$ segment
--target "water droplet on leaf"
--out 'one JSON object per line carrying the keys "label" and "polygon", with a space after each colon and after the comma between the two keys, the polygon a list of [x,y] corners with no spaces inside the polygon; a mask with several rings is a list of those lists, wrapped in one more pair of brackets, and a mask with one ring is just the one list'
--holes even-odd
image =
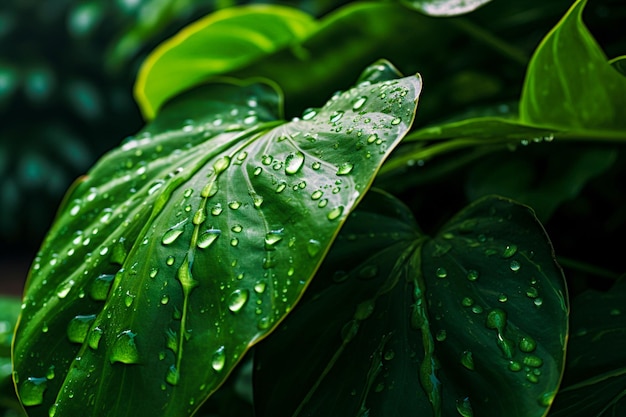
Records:
{"label": "water droplet on leaf", "polygon": [[249,295],[249,291],[246,289],[237,289],[231,294],[229,298],[228,305],[229,310],[233,312],[237,312],[241,310],[241,309],[246,303],[248,299]]}
{"label": "water droplet on leaf", "polygon": [[118,334],[111,348],[109,359],[112,364],[118,362],[126,364],[135,364],[139,362],[139,356],[135,342],[136,333],[129,330],[127,330]]}
{"label": "water droplet on leaf", "polygon": [[285,173],[288,175],[294,175],[300,170],[304,163],[305,157],[303,153],[299,151],[297,151],[288,154],[285,161]]}
{"label": "water droplet on leaf", "polygon": [[218,372],[222,371],[224,367],[226,362],[225,348],[226,347],[222,346],[216,350],[212,357],[211,365],[214,370]]}

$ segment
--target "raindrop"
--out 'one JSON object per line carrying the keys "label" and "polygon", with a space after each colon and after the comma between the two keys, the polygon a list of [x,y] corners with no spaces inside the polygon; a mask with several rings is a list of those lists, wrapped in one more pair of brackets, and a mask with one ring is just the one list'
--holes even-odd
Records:
{"label": "raindrop", "polygon": [[441,342],[445,341],[447,337],[447,333],[446,330],[442,329],[443,330],[439,330],[436,334],[436,340],[440,342]]}
{"label": "raindrop", "polygon": [[196,211],[193,218],[191,222],[195,225],[199,225],[203,223],[206,219],[206,214],[204,209],[202,208],[201,208]]}
{"label": "raindrop", "polygon": [[202,233],[198,238],[197,242],[197,246],[202,249],[206,249],[208,247],[220,236],[221,232],[219,229],[209,229]]}
{"label": "raindrop", "polygon": [[161,241],[163,245],[169,245],[173,243],[184,231],[183,229],[171,229],[167,231],[166,231],[163,236]]}
{"label": "raindrop", "polygon": [[461,304],[465,307],[470,307],[474,304],[474,300],[472,298],[468,297],[464,297],[461,302]]}
{"label": "raindrop", "polygon": [[391,120],[391,125],[395,125],[393,126],[400,124],[402,120],[400,117],[397,117]]}
{"label": "raindrop", "polygon": [[112,364],[116,362],[127,364],[136,364],[139,360],[139,356],[135,342],[136,333],[129,330],[127,330],[118,334],[111,348],[109,359]]}
{"label": "raindrop", "polygon": [[47,379],[44,377],[39,378],[35,377],[30,377],[25,380],[20,387],[19,392],[21,402],[25,406],[34,406],[42,404],[43,400],[43,395],[47,387]]}
{"label": "raindrop", "polygon": [[283,235],[283,229],[272,231],[271,231],[265,235],[265,249],[268,250],[273,250],[276,244],[282,240],[283,238],[282,233]]}
{"label": "raindrop", "polygon": [[555,396],[555,392],[546,392],[539,397],[538,401],[541,406],[548,407],[551,405],[554,400]]}
{"label": "raindrop", "polygon": [[436,271],[436,276],[439,278],[446,278],[447,276],[447,272],[445,268],[441,267],[438,267]]}
{"label": "raindrop", "polygon": [[256,283],[254,287],[254,291],[259,294],[261,294],[265,291],[266,287],[266,282],[264,281],[260,281]]}
{"label": "raindrop", "polygon": [[167,295],[163,295],[160,301],[162,305],[166,305],[169,301],[169,296]]}
{"label": "raindrop", "polygon": [[300,170],[304,163],[305,157],[303,153],[299,151],[297,151],[288,154],[285,161],[285,174],[290,175],[296,174]]}
{"label": "raindrop", "polygon": [[307,244],[307,251],[310,257],[314,257],[319,254],[319,253],[321,249],[321,244],[318,240],[312,239],[310,239]]}
{"label": "raindrop", "polygon": [[317,113],[315,109],[309,108],[304,111],[302,116],[302,120],[310,120],[315,117]]}
{"label": "raindrop", "polygon": [[194,190],[190,188],[189,188],[185,190],[183,195],[185,198],[189,198],[193,193]]}
{"label": "raindrop", "polygon": [[323,195],[323,191],[319,190],[315,190],[311,195],[311,199],[313,200],[317,200],[320,199]]}
{"label": "raindrop", "polygon": [[543,303],[543,299],[541,298],[536,298],[533,302],[536,307],[540,307]]}
{"label": "raindrop", "polygon": [[230,241],[230,245],[234,247],[238,246],[239,240],[238,238],[232,238]]}
{"label": "raindrop", "polygon": [[528,355],[523,358],[523,364],[527,366],[537,368],[542,366],[543,364],[543,360],[537,356],[533,355]]}
{"label": "raindrop", "polygon": [[263,203],[264,199],[261,195],[255,194],[252,195],[253,200],[253,204],[256,209],[260,208]]}
{"label": "raindrop", "polygon": [[528,336],[525,336],[520,339],[519,345],[520,351],[528,353],[534,351],[536,348],[536,344],[535,340]]}
{"label": "raindrop", "polygon": [[46,379],[51,380],[55,378],[55,367],[56,366],[52,365],[48,368],[46,375]]}
{"label": "raindrop", "polygon": [[537,298],[539,294],[538,290],[534,287],[530,287],[526,292],[526,296],[533,299]]}
{"label": "raindrop", "polygon": [[477,280],[479,275],[479,273],[475,270],[471,269],[467,271],[467,276],[466,276],[468,280],[473,282]]}
{"label": "raindrop", "polygon": [[212,357],[211,365],[214,370],[218,372],[222,371],[226,363],[225,348],[224,346],[220,346],[215,352]]}
{"label": "raindrop", "polygon": [[125,303],[126,307],[130,307],[134,301],[135,295],[130,294],[130,292],[127,292],[124,298],[124,305]]}
{"label": "raindrop", "polygon": [[319,200],[318,205],[319,208],[324,208],[328,204],[328,200],[326,199],[321,199],[323,200]]}
{"label": "raindrop", "polygon": [[502,254],[502,257],[505,258],[509,258],[516,254],[517,252],[517,247],[515,244],[511,244],[506,246]]}
{"label": "raindrop", "polygon": [[469,397],[464,397],[466,398],[458,399],[456,401],[456,408],[459,414],[463,417],[473,417],[473,410],[470,401]]}
{"label": "raindrop", "polygon": [[228,303],[228,307],[230,311],[235,312],[240,311],[247,301],[249,296],[249,291],[246,289],[237,289],[230,295]]}
{"label": "raindrop", "polygon": [[239,224],[235,224],[231,229],[231,231],[235,233],[239,233],[242,232],[243,228],[243,226]]}
{"label": "raindrop", "polygon": [[280,183],[279,184],[275,191],[277,193],[281,193],[286,187],[287,185],[284,181]]}
{"label": "raindrop", "polygon": [[94,327],[89,334],[88,339],[88,344],[90,348],[94,350],[98,349],[99,344],[103,333],[102,329],[98,327]]}
{"label": "raindrop", "polygon": [[86,340],[89,329],[96,317],[96,315],[79,315],[70,320],[67,330],[67,335],[70,342],[82,344]]}
{"label": "raindrop", "polygon": [[237,201],[231,201],[228,205],[230,209],[235,210],[239,209],[241,206],[241,202]]}
{"label": "raindrop", "polygon": [[334,111],[330,116],[330,121],[331,123],[335,123],[337,122],[343,117],[344,113],[343,111],[339,110],[338,111]]}
{"label": "raindrop", "polygon": [[338,168],[336,175],[342,176],[343,175],[348,175],[352,170],[354,165],[352,163],[348,162],[343,162]]}
{"label": "raindrop", "polygon": [[491,329],[495,329],[501,332],[505,329],[507,319],[506,312],[498,308],[495,308],[488,313],[486,321],[486,326]]}
{"label": "raindrop", "polygon": [[508,367],[509,369],[510,370],[514,372],[518,372],[522,369],[522,365],[519,362],[511,360],[509,363]]}
{"label": "raindrop", "polygon": [[464,351],[461,356],[461,364],[466,368],[470,370],[474,370],[475,368],[474,362],[473,355],[471,351]]}
{"label": "raindrop", "polygon": [[270,155],[263,155],[261,161],[263,165],[271,165],[273,161],[273,157]]}
{"label": "raindrop", "polygon": [[312,169],[317,170],[319,170],[321,166],[320,162],[316,161],[312,164]]}
{"label": "raindrop", "polygon": [[229,156],[225,155],[218,159],[213,166],[216,175],[218,175],[227,169],[230,165],[231,158]]}
{"label": "raindrop", "polygon": [[57,288],[56,291],[57,296],[62,299],[66,297],[72,288],[75,283],[75,281],[70,279],[70,280],[60,283]]}
{"label": "raindrop", "polygon": [[260,167],[256,167],[253,173],[254,176],[257,176],[261,174],[263,169]]}
{"label": "raindrop", "polygon": [[353,111],[356,111],[363,107],[367,100],[367,98],[366,96],[362,96],[358,98],[357,99],[353,105]]}
{"label": "raindrop", "polygon": [[269,328],[271,324],[271,319],[270,321],[269,317],[264,317],[258,320],[257,326],[259,330],[265,330]]}
{"label": "raindrop", "polygon": [[173,386],[177,385],[180,379],[180,374],[178,370],[175,366],[176,365],[171,365],[168,370],[167,373],[166,378],[166,382]]}
{"label": "raindrop", "polygon": [[498,296],[498,301],[502,303],[503,303],[509,300],[506,294],[502,293]]}
{"label": "raindrop", "polygon": [[376,133],[372,133],[374,134],[369,135],[367,139],[367,143],[370,144],[375,143],[379,138],[377,134]]}
{"label": "raindrop", "polygon": [[102,274],[95,279],[91,287],[90,291],[90,295],[93,300],[98,301],[102,301],[106,300],[114,278],[114,275],[106,274]]}
{"label": "raindrop", "polygon": [[510,269],[514,272],[520,271],[519,270],[521,266],[519,262],[515,260],[512,260],[510,263]]}
{"label": "raindrop", "polygon": [[223,206],[219,203],[218,203],[214,205],[211,210],[211,214],[214,216],[217,216],[221,214],[223,210],[222,207]]}
{"label": "raindrop", "polygon": [[338,206],[330,211],[327,215],[328,220],[334,220],[341,216],[341,215],[343,212],[344,207],[342,206]]}

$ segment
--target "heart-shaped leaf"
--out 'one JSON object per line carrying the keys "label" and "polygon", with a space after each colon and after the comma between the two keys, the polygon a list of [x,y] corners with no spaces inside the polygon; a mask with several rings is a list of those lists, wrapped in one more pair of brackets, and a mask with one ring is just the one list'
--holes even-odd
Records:
{"label": "heart-shaped leaf", "polygon": [[103,158],[73,190],[34,263],[27,284],[22,313],[15,340],[15,379],[21,400],[32,416],[85,414],[103,416],[178,416],[191,414],[220,385],[249,348],[272,331],[298,301],[346,217],[367,190],[381,163],[410,128],[421,86],[420,76],[379,80],[380,73],[397,75],[389,64],[377,63],[355,88],[336,94],[324,107],[307,111],[302,118],[287,123],[276,120],[278,96],[263,84],[212,84],[193,90],[170,102],[146,129]]}
{"label": "heart-shaped leaf", "polygon": [[544,231],[530,209],[503,198],[487,197],[472,204],[456,216],[433,238],[428,238],[417,229],[408,209],[388,195],[370,192],[342,229],[306,298],[275,333],[257,347],[256,358],[255,402],[259,417],[329,415],[381,417],[391,415],[414,416],[457,416],[488,415],[529,417],[545,415],[559,384],[563,367],[568,313],[563,276]]}

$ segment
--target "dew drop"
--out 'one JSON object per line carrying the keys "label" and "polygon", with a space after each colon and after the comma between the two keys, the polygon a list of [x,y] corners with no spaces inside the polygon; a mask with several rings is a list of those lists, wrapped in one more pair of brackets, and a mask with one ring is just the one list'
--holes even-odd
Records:
{"label": "dew drop", "polygon": [[510,266],[511,271],[515,272],[519,271],[519,270],[521,266],[519,262],[515,260],[512,260],[510,263],[509,268]]}
{"label": "dew drop", "polygon": [[57,286],[56,291],[57,296],[62,299],[66,297],[72,288],[75,283],[75,281],[70,279],[70,280],[62,282]]}
{"label": "dew drop", "polygon": [[336,175],[340,176],[347,175],[351,172],[354,166],[352,163],[348,162],[343,162],[338,168]]}
{"label": "dew drop", "polygon": [[276,244],[278,244],[282,239],[283,241],[283,230],[281,229],[279,230],[271,231],[265,235],[265,249],[268,250],[273,250]]}
{"label": "dew drop", "polygon": [[285,173],[288,175],[294,175],[300,170],[304,163],[305,157],[303,153],[299,151],[297,151],[288,154],[285,161]]}
{"label": "dew drop", "polygon": [[461,364],[466,368],[469,370],[474,370],[475,368],[474,362],[473,355],[471,351],[464,351],[461,356]]}
{"label": "dew drop", "polygon": [[228,205],[230,209],[235,210],[239,209],[241,206],[241,202],[237,201],[230,201]]}
{"label": "dew drop", "polygon": [[136,333],[129,330],[127,330],[118,334],[111,348],[111,352],[109,358],[111,364],[118,362],[126,364],[135,364],[139,362],[139,356],[135,342]]}
{"label": "dew drop", "polygon": [[520,351],[528,353],[534,351],[536,348],[536,343],[534,339],[528,336],[525,336],[520,339],[519,345]]}
{"label": "dew drop", "polygon": [[271,319],[270,321],[269,317],[263,317],[258,321],[257,326],[259,330],[265,330],[269,328],[271,324]]}
{"label": "dew drop", "polygon": [[375,143],[379,138],[377,134],[376,133],[372,133],[374,134],[369,135],[367,139],[367,143],[370,144]]}
{"label": "dew drop", "polygon": [[226,347],[222,346],[216,350],[212,357],[211,365],[214,370],[218,372],[222,371],[225,365],[226,361],[225,350],[225,348]]}
{"label": "dew drop", "polygon": [[254,291],[259,294],[265,293],[264,292],[266,288],[266,282],[264,281],[260,281],[256,283],[254,287]]}
{"label": "dew drop", "polygon": [[439,278],[446,278],[447,276],[447,271],[445,268],[441,267],[438,267],[436,271],[436,276]]}
{"label": "dew drop", "polygon": [[508,296],[506,294],[502,293],[498,296],[498,301],[502,303],[507,302],[508,300]]}
{"label": "dew drop", "polygon": [[506,246],[502,254],[502,257],[505,258],[509,258],[516,254],[517,252],[517,247],[515,244],[511,244]]}
{"label": "dew drop", "polygon": [[98,349],[100,341],[102,337],[103,333],[102,329],[98,327],[94,327],[89,334],[88,339],[88,344],[90,348],[94,350]]}
{"label": "dew drop", "polygon": [[309,108],[304,111],[302,116],[302,120],[309,120],[313,119],[316,115],[317,113],[315,109]]}
{"label": "dew drop", "polygon": [[180,379],[180,374],[178,370],[175,366],[176,365],[171,365],[168,370],[167,373],[166,378],[166,382],[174,386],[178,384]]}
{"label": "dew drop", "polygon": [[217,160],[213,166],[216,175],[218,175],[227,169],[230,165],[231,158],[226,155],[221,157]]}
{"label": "dew drop", "polygon": [[311,195],[311,199],[314,200],[319,200],[323,195],[323,191],[319,190],[315,190]]}
{"label": "dew drop", "polygon": [[474,304],[474,300],[470,297],[464,297],[461,302],[461,304],[465,307],[470,307]]}
{"label": "dew drop", "polygon": [[252,194],[253,202],[254,207],[258,209],[259,208],[262,206],[264,200],[263,196],[256,194]]}
{"label": "dew drop", "polygon": [[502,333],[506,325],[507,317],[506,312],[498,308],[495,308],[488,313],[486,321],[486,326],[491,329],[495,329]]}
{"label": "dew drop", "polygon": [[330,116],[330,121],[331,123],[335,123],[337,122],[343,117],[344,113],[343,111],[339,110],[338,111],[334,111]]}
{"label": "dew drop", "polygon": [[456,402],[456,409],[460,416],[465,417],[473,417],[473,410],[470,401],[469,397],[464,397],[466,398],[457,399]]}
{"label": "dew drop", "polygon": [[39,405],[43,403],[43,395],[47,387],[47,379],[44,377],[39,378],[35,377],[29,377],[22,383],[19,390],[20,400],[24,406],[34,406]]}
{"label": "dew drop", "polygon": [[234,247],[238,246],[239,242],[239,239],[235,237],[230,240],[230,244],[233,248]]}
{"label": "dew drop", "polygon": [[336,219],[342,215],[344,208],[343,206],[338,206],[330,211],[327,215],[328,220],[332,220],[331,221]]}
{"label": "dew drop", "polygon": [[519,362],[511,360],[512,361],[509,361],[508,369],[513,372],[518,372],[522,369],[522,365]]}
{"label": "dew drop", "polygon": [[397,117],[391,120],[391,125],[395,125],[393,126],[400,124],[402,120],[400,117]]}
{"label": "dew drop", "polygon": [[363,107],[367,100],[367,97],[365,96],[361,96],[357,98],[353,105],[353,111],[356,111]]}
{"label": "dew drop", "polygon": [[208,247],[220,236],[221,232],[219,229],[209,229],[202,233],[198,238],[197,242],[197,246],[202,249],[206,249]]}
{"label": "dew drop", "polygon": [[537,368],[542,366],[543,364],[543,360],[537,356],[533,355],[528,355],[523,358],[523,364],[527,366]]}
{"label": "dew drop", "polygon": [[89,294],[93,300],[98,301],[102,301],[106,300],[114,278],[114,275],[106,274],[102,274],[96,278],[92,284]]}
{"label": "dew drop", "polygon": [[135,295],[131,294],[129,293],[131,292],[127,292],[124,298],[124,305],[125,303],[126,307],[130,307],[134,301]]}
{"label": "dew drop", "polygon": [[211,214],[214,216],[218,216],[222,213],[223,209],[221,204],[219,203],[218,203],[214,205],[211,210]]}
{"label": "dew drop", "polygon": [[233,312],[237,312],[241,310],[246,303],[249,297],[249,291],[246,289],[237,289],[229,296],[228,305],[229,310]]}
{"label": "dew drop", "polygon": [[318,240],[312,239],[310,239],[307,244],[307,251],[310,257],[314,257],[318,255],[321,250],[321,244]]}
{"label": "dew drop", "polygon": [[328,204],[328,200],[326,199],[321,199],[320,201],[319,199],[318,206],[320,208],[324,208]]}
{"label": "dew drop", "polygon": [[284,182],[280,182],[275,191],[276,193],[280,193],[286,188],[287,184]]}
{"label": "dew drop", "polygon": [[447,331],[443,329],[441,330],[439,330],[436,334],[436,340],[440,342],[442,342],[446,340],[447,336]]}
{"label": "dew drop", "polygon": [[200,207],[196,212],[193,217],[192,222],[195,225],[199,225],[203,223],[206,219],[206,214],[204,209]]}
{"label": "dew drop", "polygon": [[466,276],[468,280],[473,282],[477,280],[479,275],[480,274],[476,271],[477,270],[469,269]]}
{"label": "dew drop", "polygon": [[67,335],[70,342],[82,344],[86,339],[90,328],[92,324],[96,317],[96,315],[79,315],[70,320],[67,330]]}
{"label": "dew drop", "polygon": [[315,170],[319,170],[321,166],[320,162],[316,161],[312,164],[312,169]]}
{"label": "dew drop", "polygon": [[169,245],[173,243],[184,231],[183,229],[171,229],[167,231],[166,231],[163,236],[161,241],[163,245]]}
{"label": "dew drop", "polygon": [[190,188],[189,188],[185,190],[183,196],[185,197],[183,198],[188,198],[192,195],[194,190]]}

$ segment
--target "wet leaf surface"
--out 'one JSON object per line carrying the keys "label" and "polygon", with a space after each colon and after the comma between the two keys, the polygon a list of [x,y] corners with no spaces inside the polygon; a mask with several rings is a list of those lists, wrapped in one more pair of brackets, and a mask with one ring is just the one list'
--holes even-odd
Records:
{"label": "wet leaf surface", "polygon": [[177,416],[191,414],[226,378],[248,349],[276,326],[298,301],[345,219],[367,190],[383,160],[402,138],[412,122],[421,84],[419,76],[389,79],[398,75],[389,64],[380,62],[368,70],[357,87],[335,95],[324,107],[307,111],[301,118],[287,123],[278,120],[278,95],[264,84],[212,84],[190,91],[168,104],[150,125],[101,159],[71,190],[33,265],[26,289],[20,325],[16,333],[15,379],[20,397],[31,416],[83,414],[107,416],[150,415]]}
{"label": "wet leaf surface", "polygon": [[407,208],[390,196],[372,191],[342,229],[306,298],[286,320],[281,328],[256,348],[255,400],[258,416],[302,416],[325,415],[365,416],[470,416],[474,415],[541,416],[546,414],[560,382],[564,361],[568,310],[562,272],[554,260],[551,246],[542,227],[528,208],[500,197],[487,197],[474,202],[456,216],[432,239],[420,232]]}

